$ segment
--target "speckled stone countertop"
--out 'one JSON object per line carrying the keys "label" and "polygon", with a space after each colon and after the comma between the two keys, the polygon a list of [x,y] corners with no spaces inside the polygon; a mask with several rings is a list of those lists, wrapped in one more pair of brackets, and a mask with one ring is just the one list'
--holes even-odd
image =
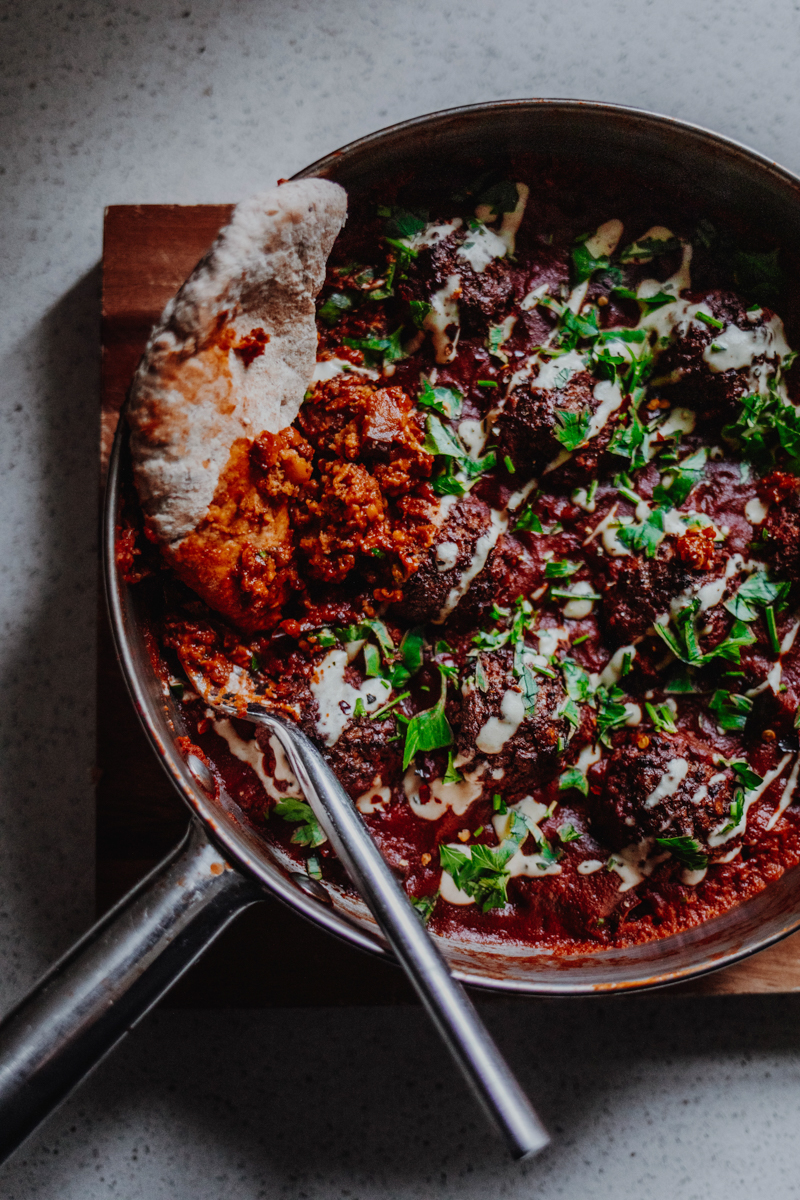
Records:
{"label": "speckled stone countertop", "polygon": [[[491,6],[471,0],[228,0],[141,0],[136,5],[8,0],[0,9],[0,274],[0,497],[0,580],[2,679],[0,799],[0,1006],[5,1009],[93,919],[92,802],[99,264],[103,207],[109,203],[236,201],[360,134],[424,111],[481,100],[534,95],[614,100],[695,121],[750,144],[792,169],[800,169],[798,47],[800,7],[791,0],[703,5],[690,0],[498,0]],[[419,1011],[413,1009],[155,1013],[0,1172],[0,1192],[10,1200],[285,1198],[397,1200],[426,1197],[751,1199],[755,1188],[778,1198],[800,1195],[795,1165],[800,1094],[800,1002],[794,996],[684,999],[658,995],[617,1001],[487,1004],[487,1019],[557,1137],[545,1156],[521,1168],[507,1164]]]}

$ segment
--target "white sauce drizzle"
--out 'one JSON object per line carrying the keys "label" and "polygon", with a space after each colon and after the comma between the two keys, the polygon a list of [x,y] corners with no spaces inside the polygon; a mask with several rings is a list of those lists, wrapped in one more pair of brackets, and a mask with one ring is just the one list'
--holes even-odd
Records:
{"label": "white sauce drizzle", "polygon": [[603,868],[605,864],[602,860],[594,859],[587,859],[578,864],[577,869],[578,873],[585,875],[594,873]]}
{"label": "white sauce drizzle", "polygon": [[434,245],[448,237],[462,227],[463,223],[462,219],[458,217],[449,222],[440,224],[428,223],[423,230],[413,235],[410,239],[406,239],[408,245],[413,249],[418,249],[428,246]]}
{"label": "white sauce drizzle", "polygon": [[793,755],[786,753],[776,767],[765,775],[760,785],[752,790],[745,790],[742,816],[738,824],[725,832],[728,822],[722,824],[709,835],[708,842],[709,846],[714,847],[724,844],[732,838],[745,831],[747,822],[747,815],[750,807],[782,773]]}
{"label": "white sauce drizzle", "polygon": [[499,236],[504,243],[509,254],[513,255],[515,251],[515,241],[525,210],[529,196],[529,186],[521,182],[516,182],[518,201],[513,211],[509,213],[503,213]]}
{"label": "white sauce drizzle", "polygon": [[592,611],[594,603],[593,598],[580,598],[584,597],[590,597],[594,594],[591,583],[587,581],[578,581],[572,589],[571,594],[574,598],[567,601],[563,610],[564,617],[570,619],[581,619],[587,617]]}
{"label": "white sauce drizzle", "polygon": [[[783,360],[792,353],[785,337],[783,323],[778,316],[773,315],[765,324],[744,330],[735,325],[730,325],[720,332],[705,349],[703,357],[712,372],[716,373],[732,369],[737,371],[749,366],[748,381],[753,391],[766,394],[768,390],[768,379],[779,372]],[[766,360],[761,363],[753,363],[754,358],[764,355]],[[715,352],[711,347],[716,345],[722,347]]]}
{"label": "white sauce drizzle", "polygon": [[490,553],[501,533],[504,533],[508,525],[508,513],[504,511],[491,510],[491,528],[477,539],[470,564],[462,574],[458,582],[450,591],[441,611],[433,620],[434,625],[443,623],[456,607],[468,590],[475,577],[484,569]]}
{"label": "white sauce drizzle", "polygon": [[765,504],[757,495],[748,500],[745,506],[744,511],[746,517],[749,522],[754,525],[760,525],[767,517],[769,510],[769,506]]}
{"label": "white sauce drizzle", "polygon": [[379,678],[366,679],[358,689],[345,680],[344,672],[348,662],[347,649],[336,648],[331,650],[317,666],[309,688],[320,710],[316,723],[317,732],[328,746],[335,744],[351,717],[359,698],[368,714],[376,710],[389,699],[392,689],[388,682]]}
{"label": "white sauce drizzle", "polygon": [[417,773],[413,765],[406,771],[403,782],[404,792],[411,808],[416,816],[429,820],[437,820],[450,808],[456,816],[463,816],[475,800],[481,795],[482,785],[474,778],[465,777],[463,781],[456,783],[444,783],[441,779],[430,781],[429,785],[431,798],[424,802],[420,799],[420,789],[426,782]]}
{"label": "white sauce drizzle", "polygon": [[468,419],[460,422],[458,429],[458,436],[472,458],[478,458],[482,452],[487,438],[487,429],[484,421],[477,419]]}
{"label": "white sauce drizzle", "polygon": [[667,797],[675,794],[688,773],[689,767],[688,760],[681,758],[674,758],[668,763],[666,771],[653,791],[646,797],[645,808],[651,808]]}
{"label": "white sauce drizzle", "polygon": [[[424,318],[423,325],[432,335],[436,362],[442,364],[450,362],[455,358],[460,332],[460,320],[457,299],[461,292],[461,277],[457,274],[452,274],[447,279],[443,288],[432,294],[430,300],[431,308]],[[456,331],[452,336],[449,332],[454,326]]]}
{"label": "white sauce drizzle", "polygon": [[511,688],[505,691],[501,703],[501,717],[491,717],[479,730],[476,741],[477,750],[486,754],[497,754],[517,731],[525,716],[525,701],[520,691]]}
{"label": "white sauce drizzle", "polygon": [[360,795],[355,801],[357,809],[363,814],[368,815],[383,811],[385,804],[391,799],[391,788],[382,784],[381,778],[379,775],[368,790]]}
{"label": "white sauce drizzle", "polygon": [[354,365],[348,361],[335,358],[329,358],[315,363],[312,375],[312,382],[324,382],[344,373],[353,373],[377,380],[379,376],[379,372],[375,370],[361,366]]}
{"label": "white sauce drizzle", "polygon": [[459,548],[457,544],[453,542],[442,542],[436,548],[436,564],[438,572],[445,572],[454,568],[456,564],[459,554]]}
{"label": "white sauce drizzle", "polygon": [[608,688],[619,682],[625,662],[626,655],[631,663],[636,656],[637,650],[634,645],[628,645],[619,648],[612,656],[599,676],[599,683]]}
{"label": "white sauce drizzle", "polygon": [[798,754],[795,759],[792,769],[782,793],[777,807],[767,823],[766,830],[771,830],[789,805],[791,801],[797,785],[800,774],[800,754]]}
{"label": "white sauce drizzle", "polygon": [[507,244],[495,232],[487,228],[482,222],[478,222],[475,227],[469,230],[466,240],[457,250],[457,256],[465,260],[475,273],[482,273],[493,259],[505,257],[507,250]]}

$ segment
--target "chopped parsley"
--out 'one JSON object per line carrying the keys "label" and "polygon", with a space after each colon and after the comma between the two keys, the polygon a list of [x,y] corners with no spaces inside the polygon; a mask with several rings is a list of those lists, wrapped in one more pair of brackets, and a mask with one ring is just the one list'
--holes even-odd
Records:
{"label": "chopped parsley", "polygon": [[317,315],[329,325],[333,326],[338,322],[343,314],[351,310],[355,306],[353,297],[345,293],[333,292],[319,309]]}
{"label": "chopped parsley", "polygon": [[696,319],[698,319],[709,327],[716,330],[720,330],[724,329],[724,322],[721,322],[708,313],[702,310],[698,310],[695,314]]}
{"label": "chopped parsley", "polygon": [[441,684],[440,696],[435,705],[430,709],[422,711],[411,718],[404,718],[406,724],[403,760],[403,770],[405,771],[417,753],[447,747],[453,743],[453,735],[451,727],[445,715],[445,706],[447,691],[447,681],[444,672],[439,668]]}
{"label": "chopped parsley", "polygon": [[645,707],[651,722],[658,731],[663,732],[673,733],[677,732],[672,712],[668,705],[664,704],[657,707],[646,701]]}
{"label": "chopped parsley", "polygon": [[382,362],[393,362],[402,360],[405,356],[401,341],[403,330],[402,325],[394,333],[387,337],[376,336],[358,339],[346,337],[342,339],[344,345],[363,351],[366,361],[378,366]]}
{"label": "chopped parsley", "polygon": [[422,919],[423,924],[427,925],[431,917],[439,897],[439,890],[427,896],[417,897],[413,896],[409,897],[412,905]]}
{"label": "chopped parsley", "polygon": [[553,435],[567,450],[571,452],[578,448],[587,438],[590,422],[590,415],[588,411],[577,413],[566,410],[556,409],[555,414],[559,423],[553,428]]}
{"label": "chopped parsley", "polygon": [[572,249],[572,262],[574,283],[579,284],[588,280],[596,273],[600,271],[607,271],[611,264],[609,257],[601,255],[597,256],[593,255],[586,244],[592,235],[586,234],[575,242]]}
{"label": "chopped parsley", "polygon": [[276,804],[273,810],[274,814],[288,822],[297,824],[298,828],[293,831],[291,841],[296,844],[314,848],[324,843],[328,838],[321,828],[310,806],[303,800],[293,797],[287,797]]}
{"label": "chopped parsley", "polygon": [[507,902],[507,888],[510,873],[507,869],[507,864],[518,848],[518,843],[507,841],[495,848],[479,844],[472,845],[469,856],[461,850],[444,845],[439,846],[441,867],[452,876],[455,886],[475,899],[482,911],[486,912],[492,909],[505,906]]}
{"label": "chopped parsley", "polygon": [[560,774],[558,785],[560,791],[565,791],[574,788],[581,792],[584,796],[588,796],[588,781],[585,774],[576,767],[571,767]]}
{"label": "chopped parsley", "polygon": [[557,830],[560,841],[564,844],[568,844],[574,841],[579,840],[582,835],[571,823],[562,826]]}
{"label": "chopped parsley", "polygon": [[456,388],[440,386],[435,387],[425,378],[422,382],[422,387],[416,401],[418,406],[430,409],[448,419],[457,419],[462,411],[463,394]]}
{"label": "chopped parsley", "polygon": [[656,838],[655,840],[657,845],[669,851],[675,859],[688,869],[693,871],[698,870],[704,870],[708,864],[708,857],[701,851],[700,846],[695,840],[687,836],[676,836],[678,837]]}
{"label": "chopped parsley", "polygon": [[716,690],[713,695],[708,707],[714,715],[720,729],[727,732],[744,730],[748,716],[753,706],[753,700],[741,694],[732,694],[722,690]]}
{"label": "chopped parsley", "polygon": [[700,601],[696,598],[677,613],[673,619],[674,629],[659,623],[654,624],[655,631],[678,659],[692,666],[702,666],[716,658],[720,657],[736,663],[740,663],[741,647],[753,644],[757,638],[744,621],[736,619],[727,637],[712,650],[704,653],[700,648],[695,627],[695,618],[699,610]]}
{"label": "chopped parsley", "polygon": [[568,560],[552,560],[547,562],[544,574],[546,579],[563,578],[570,576],[580,569],[581,564],[572,562]]}
{"label": "chopped parsley", "polygon": [[413,323],[419,330],[424,327],[425,320],[431,309],[431,305],[428,301],[410,300],[409,306]]}

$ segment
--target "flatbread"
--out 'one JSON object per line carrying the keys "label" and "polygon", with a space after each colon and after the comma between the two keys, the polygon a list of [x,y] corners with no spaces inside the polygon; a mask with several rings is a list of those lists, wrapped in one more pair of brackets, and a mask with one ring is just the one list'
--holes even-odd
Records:
{"label": "flatbread", "polygon": [[317,178],[286,183],[237,205],[230,222],[166,309],[146,348],[131,387],[127,409],[135,480],[151,535],[173,553],[205,518],[236,444],[266,431],[275,435],[294,421],[311,380],[316,356],[315,300],[324,280],[327,257],[347,215],[347,196],[339,185]]}

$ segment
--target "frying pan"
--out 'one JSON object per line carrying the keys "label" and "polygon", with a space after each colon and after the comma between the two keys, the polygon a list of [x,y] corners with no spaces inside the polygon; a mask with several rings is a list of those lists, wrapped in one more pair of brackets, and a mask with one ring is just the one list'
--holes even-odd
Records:
{"label": "frying pan", "polygon": [[[181,754],[182,717],[153,668],[146,644],[141,596],[123,582],[115,567],[114,533],[121,492],[129,471],[125,425],[121,421],[112,455],[104,511],[104,565],[108,604],[118,654],[134,705],[154,750],[191,812],[190,828],[182,844],[60,960],[0,1026],[0,1157],[9,1154],[154,1004],[238,913],[270,894],[335,935],[372,954],[387,955],[386,946],[364,905],[350,895],[308,878],[264,844],[230,796],[216,798],[209,771],[199,759]],[[436,181],[455,165],[532,150],[584,165],[611,164],[638,174],[669,193],[679,192],[709,210],[733,213],[790,251],[800,245],[800,179],[759,154],[700,128],[660,116],[611,105],[561,100],[524,100],[469,106],[404,122],[357,141],[311,165],[296,177],[330,177],[353,194],[407,169]],[[514,945],[442,943],[457,979],[476,987],[527,995],[572,996],[650,988],[693,978],[738,961],[800,928],[800,868],[791,871],[754,898],[689,932],[640,946],[556,958]]]}

